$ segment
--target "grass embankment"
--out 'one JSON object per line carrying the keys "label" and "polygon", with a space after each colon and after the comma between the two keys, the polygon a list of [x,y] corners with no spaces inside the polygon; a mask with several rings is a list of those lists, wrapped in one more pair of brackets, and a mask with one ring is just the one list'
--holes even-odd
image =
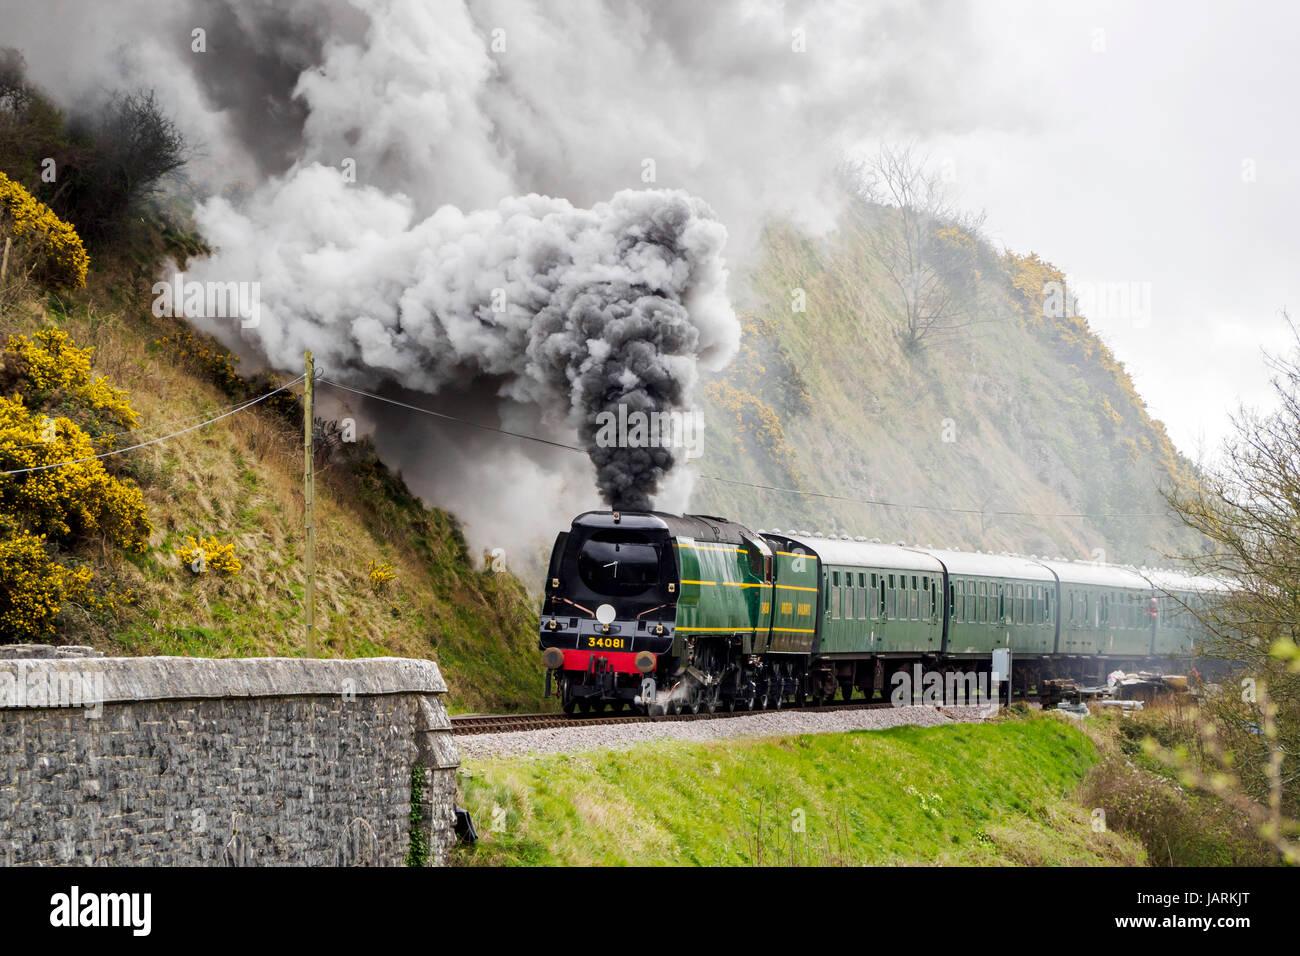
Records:
{"label": "grass embankment", "polygon": [[652,865],[1143,864],[1146,854],[1135,839],[1112,832],[1094,832],[1090,812],[1072,799],[1081,781],[1099,759],[1098,749],[1083,731],[1059,718],[1039,716],[981,725],[970,724],[695,744],[667,743],[573,756],[486,761],[463,768],[462,795],[480,830],[480,844],[459,851],[459,863],[480,865]]}

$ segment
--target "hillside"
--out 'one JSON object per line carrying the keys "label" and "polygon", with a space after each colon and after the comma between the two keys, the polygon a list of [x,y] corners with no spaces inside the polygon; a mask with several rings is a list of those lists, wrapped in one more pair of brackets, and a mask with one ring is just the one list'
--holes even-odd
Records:
{"label": "hillside", "polygon": [[[301,404],[292,393],[111,461],[121,475],[139,485],[152,529],[143,555],[116,551],[100,541],[59,550],[60,563],[93,571],[95,592],[114,596],[112,603],[68,600],[58,615],[56,641],[86,643],[110,653],[208,655],[303,655],[303,542]],[[322,654],[341,657],[391,655],[432,658],[441,661],[456,709],[536,708],[540,690],[531,652],[537,614],[518,579],[477,568],[453,515],[421,504],[363,443],[340,445],[317,462],[316,607]],[[130,438],[142,442],[187,427],[268,390],[269,381],[241,378],[233,357],[210,340],[195,335],[179,320],[154,317],[149,306],[155,253],[182,254],[196,248],[158,221],[130,257],[93,256],[86,289],[54,293],[10,283],[1,306],[6,337],[62,329],[78,347],[93,347],[92,371],[128,393],[141,422]],[[190,536],[231,545],[240,570],[231,575],[195,574],[178,553]],[[389,563],[396,577],[386,586],[371,587],[371,562]]]}
{"label": "hillside", "polygon": [[[980,239],[960,236],[969,249],[960,293],[969,307],[969,324],[909,348],[897,332],[903,320],[899,300],[870,248],[874,231],[893,228],[892,210],[850,198],[836,232],[815,240],[782,223],[767,228],[759,260],[735,290],[745,326],[741,354],[731,367],[703,384],[707,428],[703,454],[695,463],[701,473],[852,498],[959,509],[947,511],[802,497],[701,479],[695,486],[692,509],[735,517],[768,528],[793,528],[971,550],[1010,550],[1077,559],[1155,564],[1196,544],[1168,513],[1159,490],[1194,480],[1190,464],[1175,450],[1161,423],[1150,418],[1127,373],[1081,317],[1045,318],[1041,304],[1043,282],[1063,277],[1035,256],[999,255]],[[1155,518],[1076,518],[1057,515],[1161,514]],[[806,296],[806,312],[792,311],[797,289]],[[1030,512],[1038,517],[998,516],[995,512]]]}

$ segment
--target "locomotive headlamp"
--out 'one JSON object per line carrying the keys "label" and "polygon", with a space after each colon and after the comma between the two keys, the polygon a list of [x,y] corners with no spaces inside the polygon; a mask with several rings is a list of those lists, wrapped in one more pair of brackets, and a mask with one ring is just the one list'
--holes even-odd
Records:
{"label": "locomotive headlamp", "polygon": [[663,624],[657,624],[655,628],[653,633],[656,635],[663,635],[665,631]]}
{"label": "locomotive headlamp", "polygon": [[547,648],[542,655],[542,664],[548,669],[553,670],[558,669],[563,665],[564,657],[563,652],[558,648]]}
{"label": "locomotive headlamp", "polygon": [[638,672],[645,674],[652,673],[655,669],[657,660],[655,654],[647,651],[639,651],[634,658],[634,665]]}
{"label": "locomotive headlamp", "polygon": [[546,625],[548,629],[553,631],[557,629],[559,625],[556,619],[553,618],[548,621]]}
{"label": "locomotive headlamp", "polygon": [[610,633],[610,624],[605,624],[601,626],[602,633]]}

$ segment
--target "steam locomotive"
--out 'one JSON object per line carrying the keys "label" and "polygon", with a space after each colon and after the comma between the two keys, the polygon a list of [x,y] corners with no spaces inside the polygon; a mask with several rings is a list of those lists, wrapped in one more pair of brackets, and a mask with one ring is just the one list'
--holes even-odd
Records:
{"label": "steam locomotive", "polygon": [[1217,580],[1169,572],[1014,555],[932,549],[792,531],[757,532],[720,517],[650,512],[591,511],[580,515],[554,541],[539,626],[546,695],[558,696],[566,714],[588,714],[631,707],[651,713],[777,708],[787,703],[890,695],[897,672],[989,675],[994,649],[1011,649],[1013,686],[1021,691],[1058,678],[1101,682],[1111,670],[1163,669],[1185,665],[1203,634],[1193,609],[1225,586]]}

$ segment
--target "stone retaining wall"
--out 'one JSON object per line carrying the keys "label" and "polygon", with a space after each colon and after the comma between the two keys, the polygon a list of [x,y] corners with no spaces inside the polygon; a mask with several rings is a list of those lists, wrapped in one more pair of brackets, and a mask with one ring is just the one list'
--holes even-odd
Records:
{"label": "stone retaining wall", "polygon": [[441,698],[447,689],[434,662],[393,658],[355,660],[144,658],[99,658],[87,649],[26,647],[0,653],[0,864],[403,865],[411,845],[412,770],[422,768],[421,830],[429,864],[443,863],[454,838],[457,753]]}

